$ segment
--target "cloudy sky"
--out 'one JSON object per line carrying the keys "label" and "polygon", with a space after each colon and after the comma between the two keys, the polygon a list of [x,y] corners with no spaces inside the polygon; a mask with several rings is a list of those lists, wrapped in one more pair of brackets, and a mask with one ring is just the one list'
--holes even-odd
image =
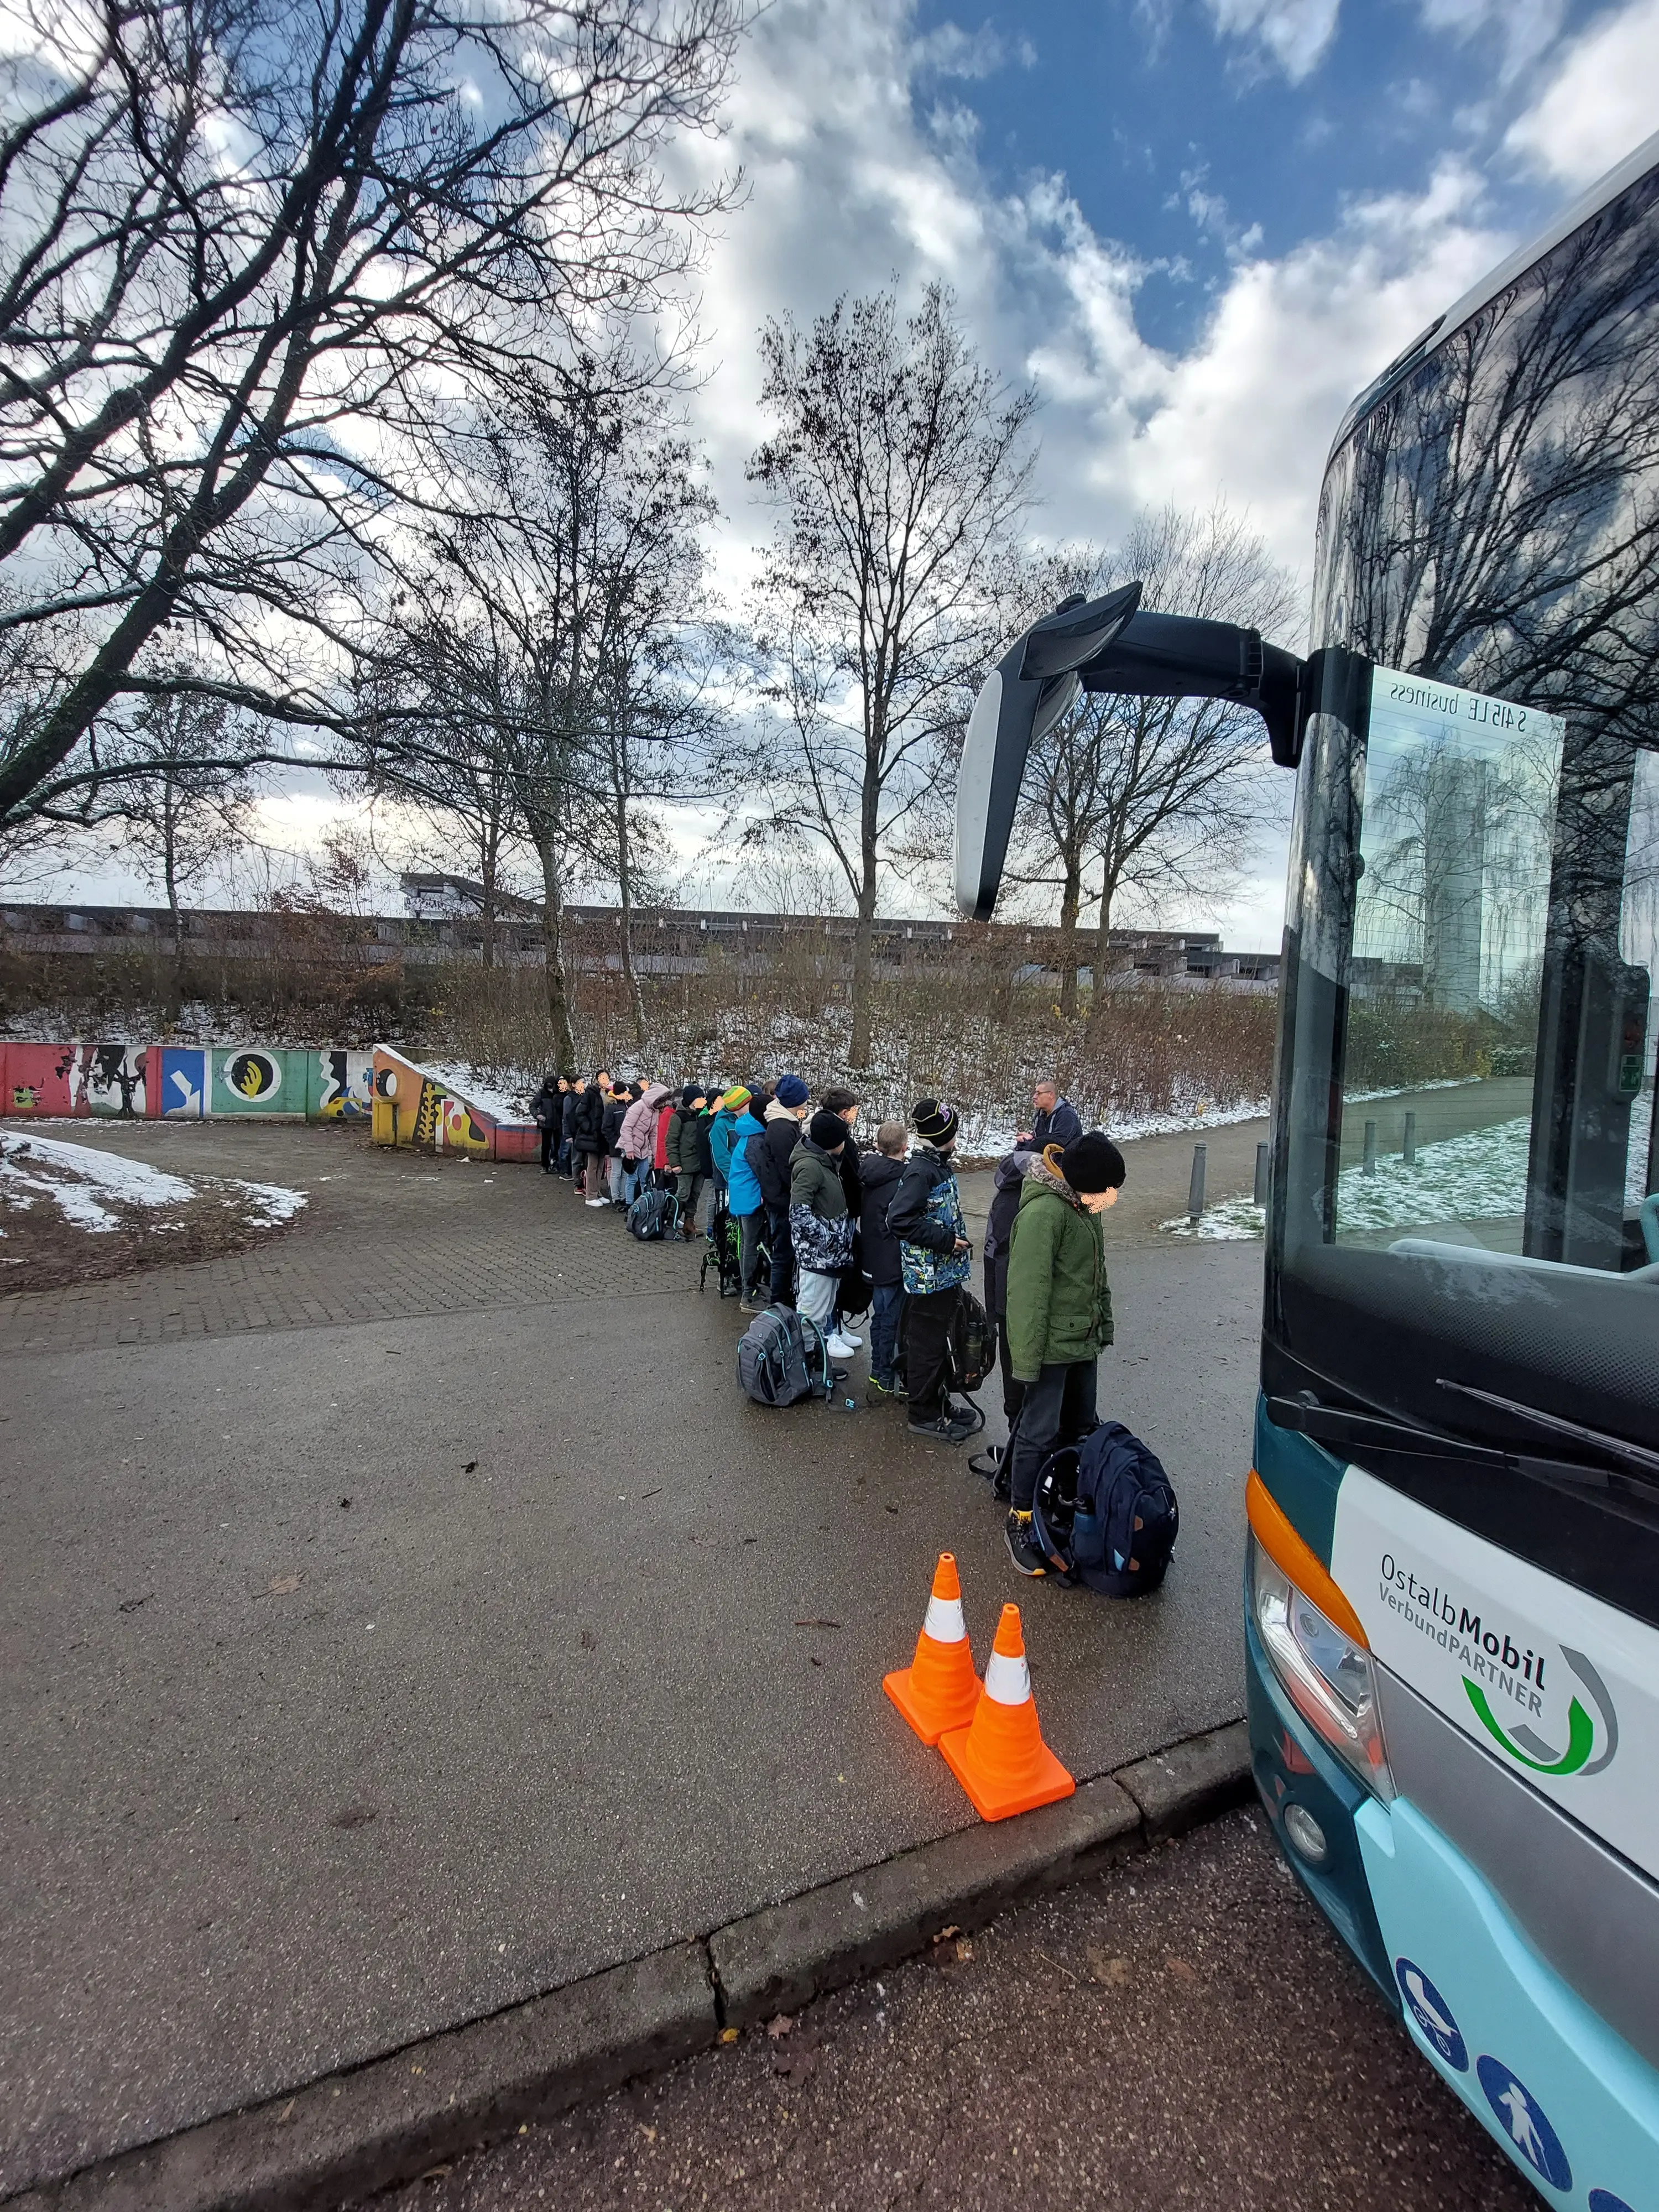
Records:
{"label": "cloudy sky", "polygon": [[[725,513],[718,553],[721,582],[738,595],[766,526],[742,472],[759,433],[755,332],[769,312],[819,313],[843,291],[947,280],[981,346],[1012,380],[1033,379],[1042,398],[1036,530],[1044,538],[1109,542],[1139,505],[1166,500],[1244,507],[1283,562],[1307,578],[1317,484],[1332,432],[1349,398],[1437,313],[1659,124],[1659,0],[1600,10],[1575,0],[770,0],[741,54],[725,142],[696,158],[742,163],[748,191],[711,242],[703,277],[704,376],[696,419]],[[1278,943],[1283,848],[1267,840],[1241,896],[1215,917],[1233,944]],[[276,826],[303,830],[323,802],[297,801]]]}

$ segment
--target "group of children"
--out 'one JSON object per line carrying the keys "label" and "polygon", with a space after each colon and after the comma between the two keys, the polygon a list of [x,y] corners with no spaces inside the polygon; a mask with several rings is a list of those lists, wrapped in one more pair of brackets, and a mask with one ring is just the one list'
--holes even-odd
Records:
{"label": "group of children", "polygon": [[[533,1103],[544,1171],[571,1177],[588,1206],[629,1206],[650,1179],[677,1194],[679,1235],[692,1239],[706,1189],[711,1237],[722,1211],[737,1222],[742,1310],[792,1304],[821,1332],[831,1358],[848,1358],[862,1346],[848,1314],[870,1311],[870,1402],[906,1401],[910,1434],[959,1446],[982,1425],[975,1411],[951,1397],[952,1330],[973,1260],[954,1161],[960,1126],[954,1109],[931,1097],[917,1101],[908,1123],[881,1122],[872,1150],[860,1152],[854,1134],[862,1103],[853,1091],[832,1086],[815,1103],[800,1076],[725,1088],[635,1080],[617,1085],[604,1068],[592,1078],[548,1076]],[[1087,1132],[1051,1079],[1033,1090],[1033,1122],[997,1166],[984,1255],[986,1309],[996,1328],[1009,1444],[983,1451],[971,1463],[1007,1501],[1006,1541],[1012,1565],[1028,1577],[1049,1571],[1032,1533],[1032,1500],[1042,1462],[1095,1425],[1098,1355],[1114,1339],[1102,1219],[1126,1177],[1122,1154],[1101,1131]]]}

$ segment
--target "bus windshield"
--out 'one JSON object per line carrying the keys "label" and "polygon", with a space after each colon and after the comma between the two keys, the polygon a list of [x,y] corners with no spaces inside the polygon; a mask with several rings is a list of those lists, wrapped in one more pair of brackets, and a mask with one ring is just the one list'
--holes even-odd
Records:
{"label": "bus windshield", "polygon": [[1334,454],[1322,498],[1315,619],[1318,688],[1303,763],[1293,848],[1265,1353],[1269,1384],[1531,1449],[1577,1431],[1659,1451],[1659,1166],[1654,1118],[1659,870],[1659,210],[1647,179],[1514,282],[1369,407]]}

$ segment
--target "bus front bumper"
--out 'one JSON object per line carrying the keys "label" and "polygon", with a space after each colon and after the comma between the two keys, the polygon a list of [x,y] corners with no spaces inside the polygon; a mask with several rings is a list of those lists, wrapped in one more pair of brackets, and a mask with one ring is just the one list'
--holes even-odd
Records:
{"label": "bus front bumper", "polygon": [[[1363,1790],[1313,1735],[1283,1694],[1251,1624],[1247,1625],[1247,1673],[1255,1784],[1287,1863],[1401,2015],[1419,2050],[1549,2203],[1590,2212],[1659,2212],[1659,2076],[1532,1948],[1479,1869],[1406,1798],[1385,1807]],[[1326,1850],[1316,1863],[1300,1849],[1285,1814],[1295,1805],[1311,1815]]]}

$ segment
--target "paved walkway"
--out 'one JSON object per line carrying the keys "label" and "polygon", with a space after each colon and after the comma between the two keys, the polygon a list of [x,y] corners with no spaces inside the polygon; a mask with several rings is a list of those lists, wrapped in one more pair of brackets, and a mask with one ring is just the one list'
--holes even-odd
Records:
{"label": "paved walkway", "polygon": [[961,1456],[908,1438],[897,1413],[750,1407],[731,1380],[736,1305],[695,1295],[696,1253],[641,1245],[532,1171],[388,1157],[340,1130],[204,1127],[89,1132],[143,1158],[303,1185],[313,1202],[293,1232],[254,1254],[0,1303],[0,1522],[6,1549],[0,1827],[0,2190],[55,2173],[722,1922],[963,1825],[967,1808],[939,1762],[917,1754],[878,1686],[913,1643],[935,1553],[957,1550],[981,1648],[1003,1596],[1022,1597],[1048,1734],[1080,1777],[1097,1773],[1240,1711],[1237,1586],[1260,1289],[1260,1247],[1122,1243],[1112,1266],[1121,1339],[1107,1370],[1107,1403],[1159,1444],[1182,1494],[1183,1537],[1165,1592],[1137,1607],[1017,1583],[1001,1551],[996,1511]]}

